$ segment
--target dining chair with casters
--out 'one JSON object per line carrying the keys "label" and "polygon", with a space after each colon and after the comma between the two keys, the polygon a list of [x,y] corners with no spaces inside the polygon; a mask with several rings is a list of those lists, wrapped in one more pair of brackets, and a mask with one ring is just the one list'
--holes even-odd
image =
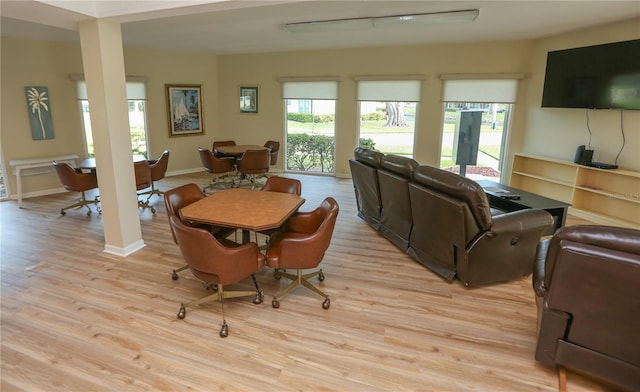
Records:
{"label": "dining chair with casters", "polygon": [[[272,301],[272,306],[279,309],[280,299],[292,289],[301,285],[324,298],[322,306],[325,310],[330,308],[330,298],[318,288],[309,282],[310,277],[318,276],[319,281],[323,282],[325,277],[321,268],[313,272],[302,274],[302,270],[317,268],[330,244],[339,210],[336,200],[328,196],[315,210],[308,212],[299,212],[293,215],[286,224],[283,230],[274,234],[267,251],[267,263],[270,267],[275,268],[274,276],[277,280],[283,277],[291,280],[290,284],[276,293]],[[280,269],[297,269],[296,275],[280,271]]]}
{"label": "dining chair with casters", "polygon": [[219,158],[214,155],[212,151],[204,148],[198,147],[199,155],[203,166],[206,172],[214,175],[210,183],[202,188],[204,193],[208,187],[212,189],[217,186],[222,188],[231,187],[235,185],[234,179],[236,174],[236,169],[232,160]]}
{"label": "dining chair with casters", "polygon": [[280,146],[280,142],[271,140],[268,140],[264,145],[264,147],[266,147],[270,149],[270,165],[273,166],[277,164],[279,150]]}
{"label": "dining chair with casters", "polygon": [[[164,201],[168,218],[175,216],[184,224],[194,227],[202,228],[210,232],[215,238],[220,239],[228,237],[236,232],[235,229],[203,224],[182,220],[179,214],[179,210],[193,203],[206,197],[206,196],[199,186],[194,183],[190,183],[168,190],[164,192]],[[181,267],[172,271],[172,279],[176,281],[179,277],[178,273],[188,268],[188,263]],[[172,226],[170,225],[172,236],[175,243],[178,244],[176,236]]]}
{"label": "dining chair with casters", "polygon": [[239,188],[244,180],[248,180],[251,184],[251,189],[254,189],[257,183],[257,179],[262,176],[266,177],[266,173],[269,171],[270,163],[270,151],[267,149],[262,149],[260,150],[246,150],[242,156],[242,157],[237,160],[237,169],[240,176],[238,186]]}
{"label": "dining chair with casters", "polygon": [[[294,194],[300,196],[302,186],[299,180],[292,178],[274,176],[267,179],[260,191],[264,191]],[[264,230],[255,232],[256,242],[258,242],[257,234],[262,234],[267,236],[267,244],[259,247],[262,250],[267,249],[271,236],[281,228],[276,229]]]}
{"label": "dining chair with casters", "polygon": [[[186,308],[213,301],[220,301],[221,305],[223,322],[219,334],[223,338],[228,336],[229,330],[224,313],[224,300],[237,297],[254,296],[254,304],[262,304],[264,296],[257,283],[253,274],[261,269],[265,263],[265,256],[258,251],[257,244],[253,242],[246,243],[241,245],[224,239],[217,239],[208,231],[204,229],[185,225],[174,214],[169,219],[179,247],[184,258],[195,277],[202,281],[204,286],[208,289],[213,289],[214,293],[193,301],[181,304],[177,316],[180,320],[186,317]],[[224,287],[238,282],[250,276],[254,279],[255,290],[247,290],[227,291]]]}
{"label": "dining chair with casters", "polygon": [[[134,170],[136,186],[137,191],[144,190],[152,186],[151,172],[150,166],[148,161],[144,160],[145,161],[140,161],[134,162]],[[137,199],[138,203],[138,207],[143,209],[149,208],[154,215],[156,212],[155,208],[147,201],[143,201],[138,197]]]}
{"label": "dining chair with casters", "polygon": [[139,193],[139,196],[144,195],[148,195],[146,200],[147,204],[153,195],[161,196],[164,192],[156,188],[155,184],[157,180],[158,181],[162,180],[165,176],[168,166],[169,156],[170,154],[168,150],[164,150],[160,157],[157,159],[152,160],[148,160],[150,166],[151,174],[151,179],[152,181],[150,190]]}
{"label": "dining chair with casters", "polygon": [[95,196],[94,200],[87,200],[85,193],[86,191],[98,188],[96,172],[94,171],[87,173],[82,172],[80,169],[71,167],[68,163],[53,161],[53,164],[60,180],[64,187],[67,191],[78,192],[81,194],[80,199],[73,204],[63,208],[61,208],[61,215],[65,215],[68,209],[84,207],[88,209],[86,215],[90,216],[92,211],[89,205],[95,203],[98,213],[102,213],[98,204],[99,202],[99,196]]}
{"label": "dining chair with casters", "polygon": [[229,159],[234,161],[235,163],[235,157],[232,157],[224,154],[218,151],[218,147],[227,146],[236,146],[236,142],[233,140],[226,140],[224,141],[214,141],[212,145],[212,149],[211,150],[216,157],[224,159]]}

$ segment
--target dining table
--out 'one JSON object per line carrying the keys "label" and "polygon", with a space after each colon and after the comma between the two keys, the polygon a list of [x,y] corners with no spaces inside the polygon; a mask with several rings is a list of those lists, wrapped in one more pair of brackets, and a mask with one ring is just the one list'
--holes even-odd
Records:
{"label": "dining table", "polygon": [[250,150],[264,150],[269,148],[264,146],[258,145],[225,145],[216,147],[214,153],[218,153],[224,156],[238,158],[242,157],[245,151]]}
{"label": "dining table", "polygon": [[188,221],[238,229],[242,229],[242,243],[248,243],[250,239],[250,231],[256,232],[279,228],[291,217],[306,200],[294,194],[235,188],[220,190],[181,209],[178,212],[182,219]]}
{"label": "dining table", "polygon": [[[95,158],[88,158],[83,160],[82,160],[78,166],[78,168],[82,169],[83,170],[90,170],[95,171],[96,169],[96,162]],[[135,162],[140,162],[146,160],[146,159],[147,158],[142,155],[138,154],[134,154],[133,156],[132,154],[132,161]]]}

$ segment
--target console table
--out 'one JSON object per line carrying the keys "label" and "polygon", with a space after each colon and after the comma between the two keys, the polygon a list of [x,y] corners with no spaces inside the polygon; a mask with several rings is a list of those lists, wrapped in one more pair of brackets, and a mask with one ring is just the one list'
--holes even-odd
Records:
{"label": "console table", "polygon": [[56,156],[37,158],[14,160],[10,160],[9,163],[12,169],[12,173],[16,176],[16,182],[18,206],[22,208],[22,177],[24,176],[40,174],[51,172],[53,171],[53,161],[64,162],[72,164],[74,167],[78,156],[76,155],[63,155],[61,156]]}
{"label": "console table", "polygon": [[509,212],[527,209],[542,209],[550,213],[554,220],[554,225],[550,231],[543,233],[546,235],[551,235],[558,229],[564,226],[566,219],[568,209],[570,204],[535,194],[488,180],[480,180],[475,181],[482,186],[489,199],[490,206],[499,210]]}

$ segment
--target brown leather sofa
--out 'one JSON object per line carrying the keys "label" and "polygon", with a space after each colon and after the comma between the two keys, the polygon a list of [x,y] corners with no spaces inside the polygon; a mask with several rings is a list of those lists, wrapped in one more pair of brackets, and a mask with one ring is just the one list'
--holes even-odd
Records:
{"label": "brown leather sofa", "polygon": [[417,261],[446,279],[451,280],[457,276],[467,287],[509,280],[532,274],[536,248],[544,230],[554,224],[551,215],[541,210],[526,210],[501,214],[494,217],[486,195],[480,185],[470,179],[436,168],[419,164],[413,159],[392,155],[385,155],[373,150],[357,148],[350,162],[359,216],[386,238]]}
{"label": "brown leather sofa", "polygon": [[566,368],[595,378],[621,389],[632,391],[640,391],[640,230],[615,227],[578,225],[559,229],[551,239],[542,241],[539,246],[533,277],[533,286],[538,306],[538,335],[535,359],[547,365]]}
{"label": "brown leather sofa", "polygon": [[492,216],[487,196],[479,184],[470,179],[451,172],[428,166],[418,166],[413,173],[414,180],[409,186],[413,223],[408,254],[417,261],[443,277],[450,280],[456,276],[467,286],[475,286],[519,278],[532,274],[537,245],[544,231],[553,225],[553,219],[549,213],[543,210],[523,210]]}
{"label": "brown leather sofa", "polygon": [[382,206],[379,231],[381,234],[400,249],[406,251],[409,245],[409,238],[413,224],[413,220],[409,196],[409,189],[408,184],[411,182],[413,170],[419,165],[416,161],[410,158],[394,155],[384,155],[381,160],[381,164],[378,170],[378,179],[380,190],[381,206]]}
{"label": "brown leather sofa", "polygon": [[354,158],[350,159],[349,163],[353,181],[358,213],[358,216],[364,220],[372,227],[376,230],[379,230],[382,206],[377,172],[380,167],[382,158],[384,154],[374,150],[358,147],[354,151]]}

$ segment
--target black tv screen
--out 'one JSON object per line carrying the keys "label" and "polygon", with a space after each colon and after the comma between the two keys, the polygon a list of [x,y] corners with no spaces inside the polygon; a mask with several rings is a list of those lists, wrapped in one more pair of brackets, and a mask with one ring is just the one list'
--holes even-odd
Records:
{"label": "black tv screen", "polygon": [[542,107],[600,109],[623,109],[640,110],[640,39],[627,41],[548,52],[542,103]]}

